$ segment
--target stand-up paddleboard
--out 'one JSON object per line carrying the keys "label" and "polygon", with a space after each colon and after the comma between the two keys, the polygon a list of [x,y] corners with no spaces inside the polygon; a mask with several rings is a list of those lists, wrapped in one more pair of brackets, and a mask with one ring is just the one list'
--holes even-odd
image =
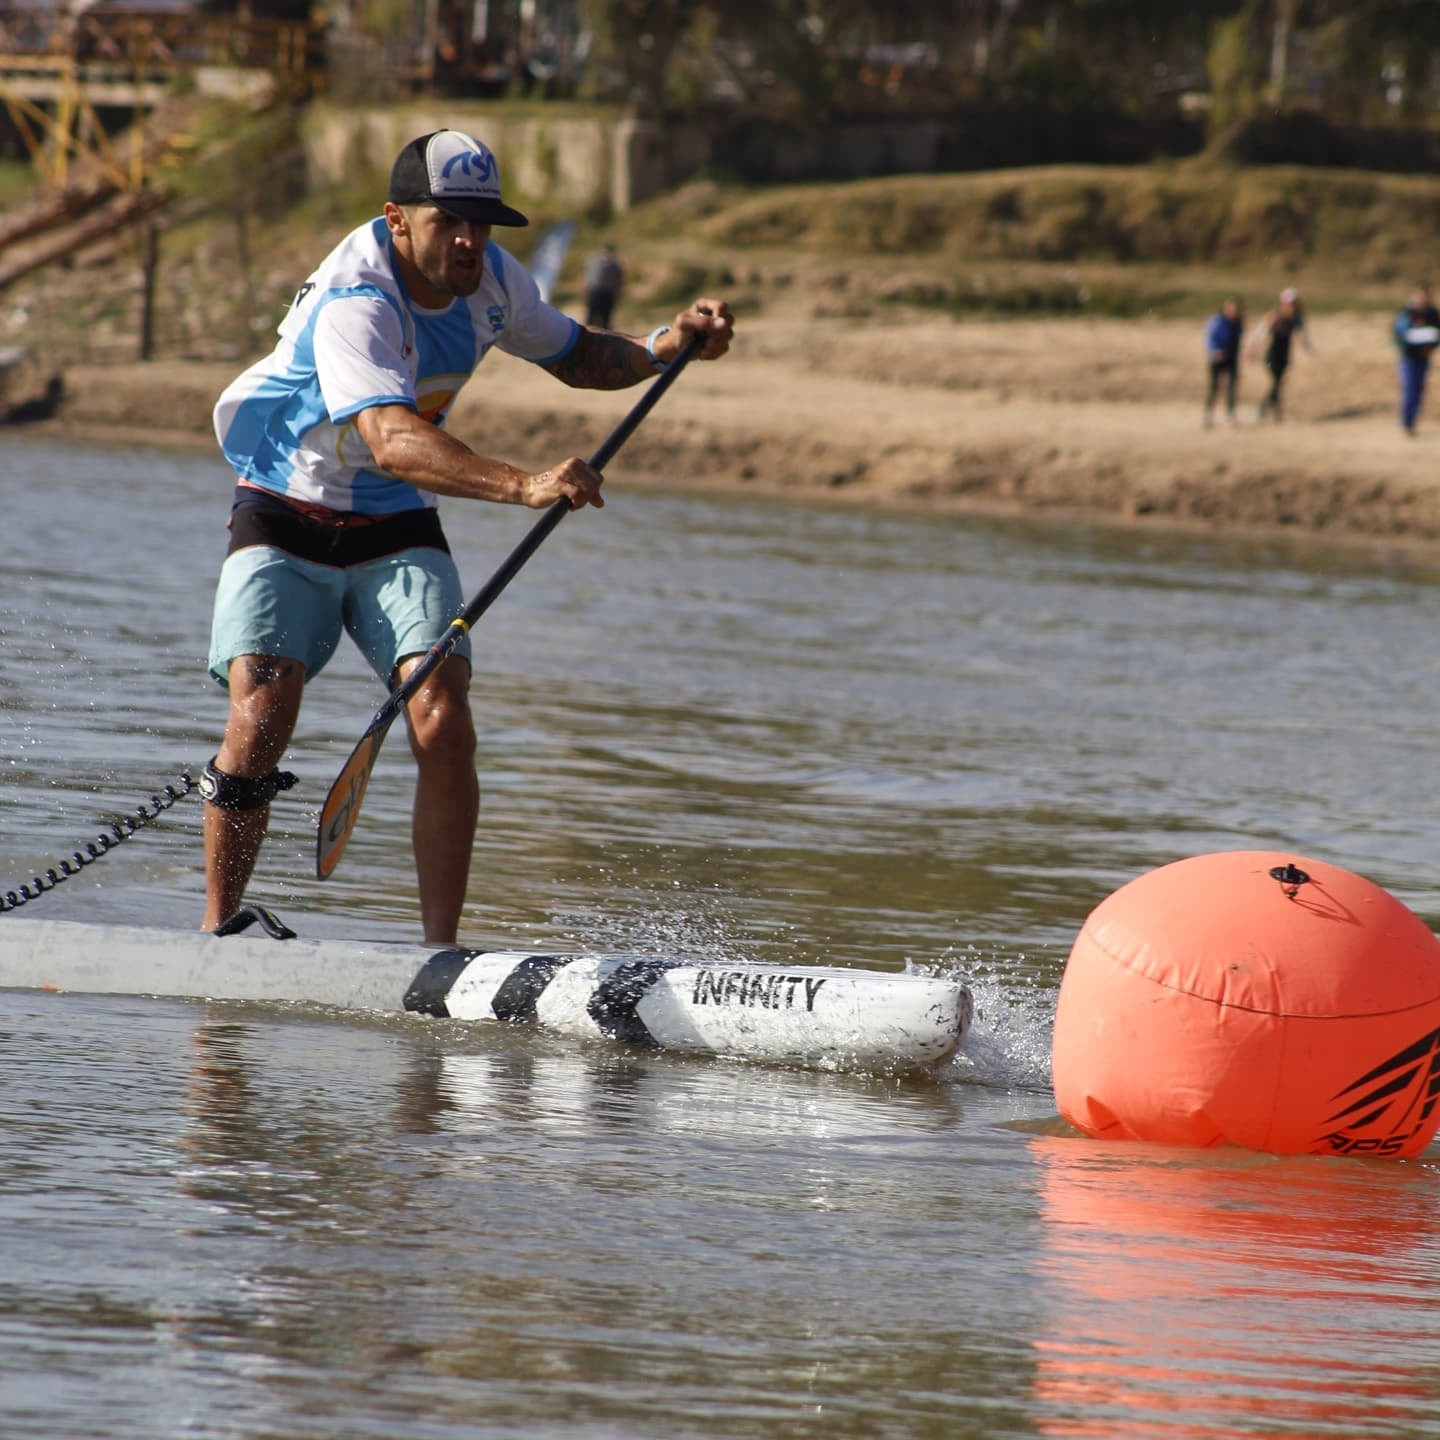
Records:
{"label": "stand-up paddleboard", "polygon": [[969,1027],[972,1010],[970,992],[955,980],[840,968],[758,965],[638,956],[533,954],[295,938],[283,940],[27,919],[0,918],[0,987],[265,1002],[298,1002],[382,1012],[405,1010],[453,1019],[532,1024],[558,1033],[731,1058],[838,1069],[905,1071],[934,1067],[956,1051]]}
{"label": "stand-up paddleboard", "polygon": [[971,1021],[969,991],[953,980],[837,968],[782,967],[643,957],[451,950],[432,955],[405,995],[406,1008],[457,1018],[531,1022],[560,1032],[730,1057],[841,1068],[921,1068],[940,1063],[957,1049]]}

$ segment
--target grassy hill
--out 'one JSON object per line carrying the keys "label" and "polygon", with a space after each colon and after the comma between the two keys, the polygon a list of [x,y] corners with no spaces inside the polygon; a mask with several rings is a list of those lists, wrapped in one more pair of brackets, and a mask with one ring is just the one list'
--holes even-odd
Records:
{"label": "grassy hill", "polygon": [[[1440,219],[1440,179],[1294,167],[1237,168],[1190,161],[1142,167],[1056,167],[748,189],[700,179],[600,226],[583,218],[557,298],[575,305],[583,260],[602,237],[615,242],[628,270],[630,299],[648,314],[704,291],[727,294],[743,312],[864,318],[912,310],[953,315],[1184,316],[1207,314],[1224,292],[1239,291],[1252,312],[1266,307],[1282,284],[1299,284],[1315,310],[1389,310],[1431,266]],[[351,173],[338,188],[310,193],[287,206],[264,188],[265,213],[235,195],[211,197],[211,210],[164,233],[156,334],[158,355],[235,359],[263,348],[293,291],[330,242],[377,209],[385,177]],[[139,241],[123,234],[82,257],[10,288],[0,306],[0,342],[41,346],[58,362],[135,355]],[[566,218],[530,202],[533,227],[501,237],[523,259],[546,222]],[[213,177],[217,170],[201,146],[189,163]],[[14,172],[4,176],[7,201],[18,189]]]}
{"label": "grassy hill", "polygon": [[623,230],[641,253],[666,244],[682,215],[690,218],[678,234],[690,255],[730,256],[731,267],[832,272],[838,267],[866,284],[871,303],[902,303],[963,313],[1185,314],[1212,308],[1220,290],[1253,289],[1257,302],[1285,283],[1298,283],[1322,309],[1388,307],[1433,264],[1440,213],[1440,179],[1285,167],[1241,169],[1184,163],[1143,167],[1057,167],[970,174],[896,177],[834,185],[791,186],[754,193],[685,194],[644,207],[625,219]]}

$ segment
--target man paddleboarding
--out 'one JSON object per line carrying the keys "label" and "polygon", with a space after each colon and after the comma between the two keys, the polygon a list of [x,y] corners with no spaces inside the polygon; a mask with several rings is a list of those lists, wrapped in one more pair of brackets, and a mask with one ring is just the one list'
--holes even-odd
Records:
{"label": "man paddleboarding", "polygon": [[[530,273],[490,238],[494,227],[525,226],[527,218],[502,200],[498,162],[482,141],[456,130],[441,130],[410,141],[396,158],[383,213],[346,236],[299,289],[272,352],[227,386],[214,411],[217,438],[238,479],[214,606],[209,672],[230,694],[222,744],[202,775],[207,896],[202,929],[214,930],[239,909],[265,837],[271,800],[294,779],[277,768],[298,720],[304,687],[330,660],[345,630],[384,683],[394,688],[447,631],[465,600],[435,506],[440,495],[545,509],[563,498],[574,508],[602,505],[600,473],[576,456],[536,472],[472,449],[444,429],[457,393],[492,347],[538,364],[569,387],[623,389],[662,374],[693,341],[700,359],[716,360],[728,351],[735,327],[726,301],[703,297],[643,338],[584,326],[542,300]],[[405,709],[417,777],[412,826],[424,941],[449,946],[457,937],[478,814],[468,643],[460,643],[426,678]]]}

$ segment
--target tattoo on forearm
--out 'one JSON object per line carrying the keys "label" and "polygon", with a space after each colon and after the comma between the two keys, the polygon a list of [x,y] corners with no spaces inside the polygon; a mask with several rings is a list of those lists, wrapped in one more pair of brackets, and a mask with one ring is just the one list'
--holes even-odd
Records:
{"label": "tattoo on forearm", "polygon": [[584,330],[569,354],[549,368],[556,377],[575,388],[613,389],[626,388],[645,378],[649,370],[648,361],[645,369],[638,368],[636,355],[644,356],[643,348],[621,334]]}

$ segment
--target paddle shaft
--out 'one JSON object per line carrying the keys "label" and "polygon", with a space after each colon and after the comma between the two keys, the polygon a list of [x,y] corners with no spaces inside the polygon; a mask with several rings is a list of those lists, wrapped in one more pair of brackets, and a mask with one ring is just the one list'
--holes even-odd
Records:
{"label": "paddle shaft", "polygon": [[[327,878],[338,864],[356,822],[371,770],[391,725],[431,673],[436,669],[504,590],[544,540],[573,507],[567,496],[554,502],[483,587],[380,707],[326,796],[317,830],[316,870],[319,878]],[[592,469],[599,471],[609,462],[689,362],[705,346],[705,334],[695,334],[668,368],[656,379],[588,461]]]}
{"label": "paddle shaft", "polygon": [[[533,554],[573,508],[568,496],[555,501],[514,549],[490,579],[380,708],[370,726],[371,731],[382,724],[388,727],[428,677],[457,645],[512,581]],[[591,469],[602,471],[686,366],[702,350],[706,336],[697,333],[666,370],[650,386],[588,461]]]}

